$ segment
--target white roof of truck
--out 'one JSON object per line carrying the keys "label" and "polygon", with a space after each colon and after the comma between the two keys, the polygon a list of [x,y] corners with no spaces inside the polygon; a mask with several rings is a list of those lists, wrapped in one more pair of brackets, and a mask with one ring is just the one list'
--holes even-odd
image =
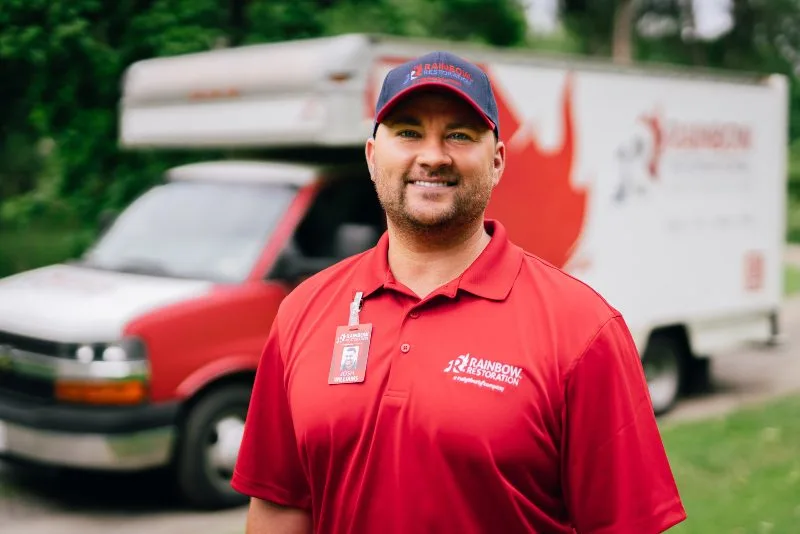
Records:
{"label": "white roof of truck", "polygon": [[315,145],[336,145],[342,127],[352,130],[354,105],[356,114],[363,116],[364,80],[368,66],[366,36],[345,35],[333,37],[246,46],[168,57],[159,57],[136,62],[126,71],[121,106],[120,142],[126,147],[239,147],[288,146],[303,143]]}
{"label": "white roof of truck", "polygon": [[171,181],[202,181],[252,183],[263,183],[286,184],[300,187],[310,184],[320,176],[320,169],[315,166],[302,164],[259,161],[231,161],[213,161],[187,164],[172,168],[166,172],[167,179]]}
{"label": "white roof of truck", "polygon": [[[362,145],[372,131],[373,108],[384,74],[400,60],[445,47],[471,60],[497,64],[537,66],[543,68],[619,71],[635,76],[656,75],[651,67],[615,65],[585,58],[547,57],[529,50],[514,50],[439,41],[359,34],[337,36],[253,45],[143,60],[135,63],[126,72],[121,103],[120,142],[124,147],[205,148],[226,148],[337,147]],[[701,73],[695,69],[674,68],[660,71],[658,75],[699,78]],[[751,83],[757,78],[742,76],[712,76],[703,72],[703,79],[728,82],[743,81]]]}
{"label": "white roof of truck", "polygon": [[289,94],[315,88],[331,74],[345,72],[351,68],[353,57],[364,44],[362,36],[342,36],[236,47],[165,57],[159,57],[136,62],[128,70],[125,76],[124,100],[127,105],[167,103],[186,99],[200,101],[228,96],[244,98],[260,95],[264,92]]}

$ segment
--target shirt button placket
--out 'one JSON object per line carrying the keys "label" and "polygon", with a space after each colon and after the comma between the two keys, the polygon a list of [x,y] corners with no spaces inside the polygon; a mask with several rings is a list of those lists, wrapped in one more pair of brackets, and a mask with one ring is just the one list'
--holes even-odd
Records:
{"label": "shirt button placket", "polygon": [[420,313],[415,310],[409,311],[407,309],[403,317],[399,334],[398,345],[399,353],[396,361],[392,362],[392,374],[390,380],[388,389],[396,396],[406,397],[405,396],[417,371],[409,355],[412,349],[412,344],[408,341],[414,341],[414,336],[415,328],[419,323],[410,319],[419,319]]}

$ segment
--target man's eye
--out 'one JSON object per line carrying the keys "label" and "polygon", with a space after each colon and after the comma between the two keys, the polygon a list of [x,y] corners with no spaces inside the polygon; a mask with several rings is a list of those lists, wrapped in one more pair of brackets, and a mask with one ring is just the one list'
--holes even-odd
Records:
{"label": "man's eye", "polygon": [[419,137],[419,133],[415,131],[411,130],[402,130],[398,132],[398,136],[403,137],[407,137],[414,138]]}
{"label": "man's eye", "polygon": [[448,137],[458,140],[462,141],[466,141],[471,140],[470,136],[462,132],[454,132]]}

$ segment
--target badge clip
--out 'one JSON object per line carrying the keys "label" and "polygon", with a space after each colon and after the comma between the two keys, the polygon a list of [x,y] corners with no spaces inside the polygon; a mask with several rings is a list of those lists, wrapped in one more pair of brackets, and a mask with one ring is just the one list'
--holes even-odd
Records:
{"label": "badge clip", "polygon": [[353,302],[350,303],[350,310],[349,321],[348,325],[351,330],[358,328],[359,322],[359,315],[363,296],[363,292],[358,291],[355,296]]}

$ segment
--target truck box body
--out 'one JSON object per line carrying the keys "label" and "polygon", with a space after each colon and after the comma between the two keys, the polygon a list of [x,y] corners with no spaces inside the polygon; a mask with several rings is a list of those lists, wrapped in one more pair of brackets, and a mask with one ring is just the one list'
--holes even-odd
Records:
{"label": "truck box body", "polygon": [[785,78],[776,75],[762,78],[701,73],[676,68],[662,71],[614,66],[588,61],[545,59],[529,53],[360,35],[348,35],[290,43],[271,44],[140,62],[128,74],[120,138],[127,147],[172,146],[180,148],[318,146],[360,147],[372,132],[374,103],[387,70],[440,45],[482,65],[490,76],[499,106],[501,137],[508,147],[507,170],[493,197],[488,215],[503,221],[518,244],[591,284],[624,313],[641,348],[654,328],[672,324],[687,324],[698,353],[712,352],[749,338],[766,339],[771,333],[770,313],[779,307],[782,293],[782,263],[786,170],[787,95]]}

